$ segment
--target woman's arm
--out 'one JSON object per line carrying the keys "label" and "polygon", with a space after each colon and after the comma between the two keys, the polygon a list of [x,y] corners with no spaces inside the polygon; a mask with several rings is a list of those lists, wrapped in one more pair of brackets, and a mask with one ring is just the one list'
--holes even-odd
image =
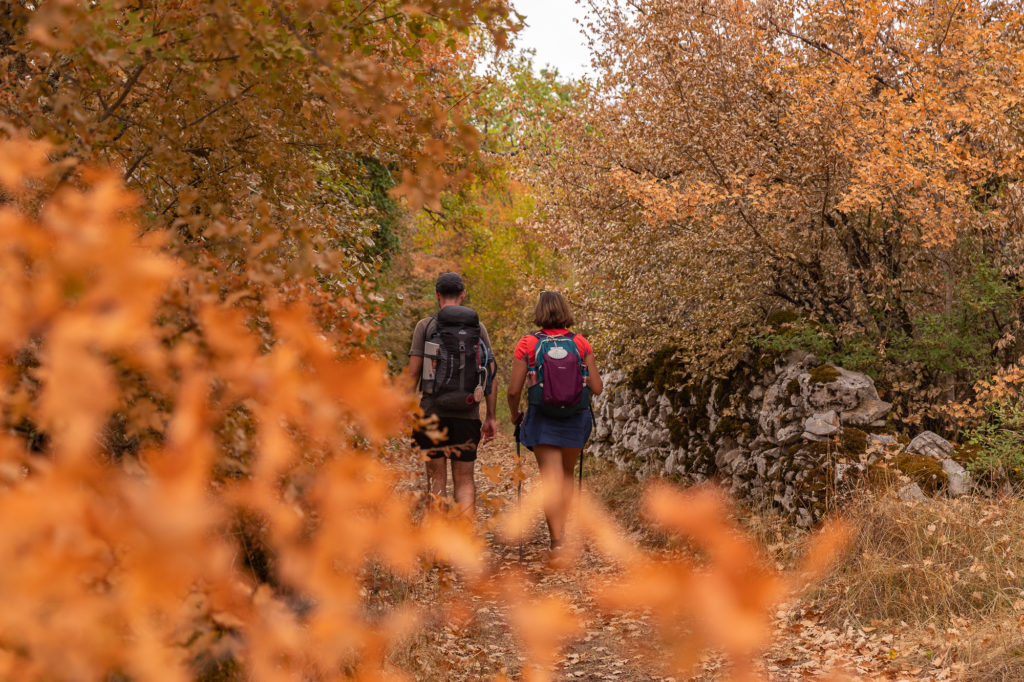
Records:
{"label": "woman's arm", "polygon": [[510,382],[507,391],[507,397],[511,420],[514,424],[518,421],[520,414],[520,404],[522,392],[528,369],[526,360],[523,358],[514,358],[512,364]]}
{"label": "woman's arm", "polygon": [[588,386],[590,387],[592,395],[596,396],[601,394],[603,390],[603,382],[598,371],[595,356],[592,352],[585,358],[585,363],[588,369],[589,375],[587,379]]}

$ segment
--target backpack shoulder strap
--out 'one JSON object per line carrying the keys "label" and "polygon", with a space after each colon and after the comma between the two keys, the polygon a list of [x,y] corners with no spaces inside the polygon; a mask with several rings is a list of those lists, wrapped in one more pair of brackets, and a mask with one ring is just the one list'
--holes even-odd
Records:
{"label": "backpack shoulder strap", "polygon": [[540,347],[543,340],[550,338],[541,330],[529,333],[527,336],[532,336],[538,340],[533,349],[533,362],[528,364],[528,370],[535,370],[538,366],[540,364],[537,351]]}

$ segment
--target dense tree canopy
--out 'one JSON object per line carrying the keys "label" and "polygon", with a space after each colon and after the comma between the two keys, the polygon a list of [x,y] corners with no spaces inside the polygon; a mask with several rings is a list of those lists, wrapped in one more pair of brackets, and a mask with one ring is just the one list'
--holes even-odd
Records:
{"label": "dense tree canopy", "polygon": [[967,2],[788,0],[716,3],[693,0],[646,0],[599,5],[592,24],[601,76],[598,94],[569,128],[570,141],[556,168],[546,176],[557,189],[552,212],[573,218],[566,237],[577,241],[586,274],[596,282],[590,297],[612,337],[643,352],[666,342],[680,344],[697,369],[730,363],[775,310],[804,315],[804,331],[834,350],[850,339],[869,340],[857,350],[864,362],[904,350],[913,373],[932,372],[930,383],[972,378],[933,348],[968,332],[981,343],[972,362],[990,369],[1012,343],[1016,328],[1021,215],[1021,85],[1022,15],[1014,3]]}
{"label": "dense tree canopy", "polygon": [[[515,24],[506,3],[477,0],[429,0],[423,3],[373,2],[301,3],[182,0],[174,2],[8,3],[0,14],[0,113],[25,136],[48,139],[70,164],[85,162],[115,167],[126,184],[141,194],[140,218],[143,232],[158,234],[168,252],[187,263],[158,317],[168,343],[202,341],[204,332],[196,313],[205,304],[228,303],[246,311],[255,327],[267,330],[267,309],[300,295],[313,297],[320,324],[327,330],[354,316],[365,322],[360,303],[395,238],[391,231],[401,194],[413,205],[437,202],[440,191],[462,172],[479,141],[462,110],[470,86],[478,32],[500,45]],[[125,409],[152,389],[127,375]],[[115,419],[113,438],[124,437]]]}
{"label": "dense tree canopy", "polygon": [[[416,205],[435,200],[462,158],[476,148],[476,134],[460,113],[474,58],[469,48],[471,29],[487,31],[501,45],[512,26],[505,3],[466,1],[297,3],[187,0],[163,3],[44,3],[10,2],[0,15],[0,48],[3,60],[0,113],[29,134],[51,138],[68,155],[112,165],[122,171],[125,182],[143,194],[146,227],[170,227],[177,251],[211,271],[236,271],[258,243],[262,261],[291,261],[296,268],[314,266],[346,285],[366,275],[351,260],[372,236],[361,185],[375,185],[366,169],[382,168],[400,180],[399,191]],[[259,288],[260,281],[228,285]],[[384,178],[385,190],[397,181]],[[346,251],[349,261],[336,261]]]}

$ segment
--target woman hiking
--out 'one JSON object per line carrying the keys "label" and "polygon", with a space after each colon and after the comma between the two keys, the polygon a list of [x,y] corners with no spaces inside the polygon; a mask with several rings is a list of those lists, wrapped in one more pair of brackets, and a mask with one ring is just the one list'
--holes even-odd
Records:
{"label": "woman hiking", "polygon": [[[583,336],[568,331],[575,323],[568,303],[559,291],[543,291],[539,296],[534,315],[534,322],[541,330],[522,337],[516,345],[507,395],[512,423],[520,427],[520,442],[534,452],[540,470],[545,512],[552,554],[558,553],[565,540],[565,525],[573,490],[573,470],[593,426],[589,397],[601,394],[603,386],[591,345]],[[528,408],[524,419],[519,407],[525,384],[528,392]]]}

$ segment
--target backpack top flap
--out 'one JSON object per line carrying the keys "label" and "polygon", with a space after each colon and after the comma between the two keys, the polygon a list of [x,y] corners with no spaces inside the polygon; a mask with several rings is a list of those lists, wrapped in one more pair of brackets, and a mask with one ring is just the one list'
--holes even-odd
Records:
{"label": "backpack top flap", "polygon": [[579,349],[575,342],[576,333],[572,332],[557,336],[552,336],[540,331],[532,334],[539,341],[534,349],[534,364],[529,366],[529,370],[536,370],[538,374],[538,379],[543,380],[543,373],[544,357],[552,347],[560,347],[565,349],[568,353],[573,354],[581,366],[581,372],[586,377],[589,373]]}
{"label": "backpack top flap", "polygon": [[440,309],[435,317],[439,325],[450,327],[479,327],[479,317],[475,310],[466,306],[456,305],[447,305]]}

